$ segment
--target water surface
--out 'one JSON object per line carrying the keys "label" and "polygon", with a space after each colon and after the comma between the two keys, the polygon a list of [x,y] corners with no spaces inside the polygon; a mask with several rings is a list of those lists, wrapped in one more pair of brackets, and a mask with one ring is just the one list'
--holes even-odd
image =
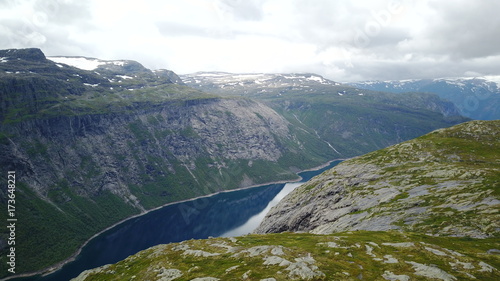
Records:
{"label": "water surface", "polygon": [[44,277],[39,276],[14,279],[18,281],[66,281],[77,276],[85,270],[120,261],[133,254],[156,245],[177,242],[192,239],[204,239],[210,237],[224,237],[244,235],[253,231],[260,223],[272,206],[276,205],[282,198],[302,183],[325,170],[337,165],[340,161],[334,161],[329,166],[319,170],[304,172],[299,174],[303,179],[300,183],[274,184],[246,189],[222,193],[212,196],[170,205],[124,222],[94,238],[85,246],[74,261],[65,265],[62,269]]}

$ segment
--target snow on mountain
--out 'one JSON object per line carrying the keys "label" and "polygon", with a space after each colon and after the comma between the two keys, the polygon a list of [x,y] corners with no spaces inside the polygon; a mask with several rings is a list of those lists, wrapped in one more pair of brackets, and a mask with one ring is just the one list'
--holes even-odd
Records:
{"label": "snow on mountain", "polygon": [[237,74],[221,72],[199,72],[191,74],[181,75],[181,77],[187,85],[205,85],[209,84],[216,88],[221,88],[247,86],[254,85],[257,87],[299,87],[306,88],[314,85],[326,85],[337,86],[341,84],[327,79],[315,74],[300,74],[296,73],[288,74],[275,74],[253,73]]}
{"label": "snow on mountain", "polygon": [[57,63],[60,63],[72,66],[80,69],[87,70],[94,70],[101,65],[112,64],[119,66],[122,66],[127,62],[118,60],[114,61],[109,61],[101,60],[93,58],[81,57],[59,57],[53,56],[55,57],[47,57],[47,59],[51,60]]}
{"label": "snow on mountain", "polygon": [[461,111],[464,116],[474,119],[485,120],[489,120],[500,119],[500,76],[484,76],[480,77],[453,77],[433,79],[419,79],[403,80],[381,81],[368,81],[349,83],[348,84],[355,87],[365,89],[398,93],[409,92],[428,92],[435,93],[441,97],[454,103]]}

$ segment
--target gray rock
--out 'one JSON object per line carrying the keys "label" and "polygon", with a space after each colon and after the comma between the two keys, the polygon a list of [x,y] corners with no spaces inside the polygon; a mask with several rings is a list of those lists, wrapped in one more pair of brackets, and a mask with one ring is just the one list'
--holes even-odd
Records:
{"label": "gray rock", "polygon": [[157,276],[161,278],[156,281],[171,281],[181,277],[183,275],[182,271],[181,271],[177,269],[169,269],[161,268]]}

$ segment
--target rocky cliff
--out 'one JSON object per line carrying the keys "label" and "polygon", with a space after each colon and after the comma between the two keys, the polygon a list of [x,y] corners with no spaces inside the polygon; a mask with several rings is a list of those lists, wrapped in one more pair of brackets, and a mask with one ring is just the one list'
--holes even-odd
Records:
{"label": "rocky cliff", "polygon": [[274,207],[256,231],[260,233],[291,231],[307,231],[312,233],[323,234],[356,230],[389,230],[394,229],[440,236],[456,236],[481,238],[498,237],[500,230],[500,193],[500,154],[500,121],[473,121],[449,128],[438,130],[424,136],[343,162],[334,168],[318,176],[295,190]]}

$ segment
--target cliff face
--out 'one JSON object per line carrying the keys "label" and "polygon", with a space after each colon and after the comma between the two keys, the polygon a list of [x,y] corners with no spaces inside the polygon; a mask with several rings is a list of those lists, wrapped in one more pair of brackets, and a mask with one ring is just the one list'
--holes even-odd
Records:
{"label": "cliff face", "polygon": [[[193,196],[228,188],[223,181],[227,177],[242,176],[227,174],[227,168],[238,160],[247,161],[264,161],[275,163],[286,153],[279,143],[280,139],[289,137],[288,123],[273,111],[257,103],[247,100],[215,99],[208,99],[198,102],[171,105],[165,104],[149,110],[141,110],[134,113],[124,114],[69,116],[39,120],[31,120],[6,127],[2,156],[3,167],[17,171],[29,186],[43,197],[48,199],[48,194],[54,181],[66,180],[79,195],[93,196],[106,189],[126,201],[132,196],[129,185],[139,185],[165,177],[174,177],[184,173],[194,184],[198,180],[197,174],[203,183],[213,181],[214,185],[199,184],[190,187]],[[212,171],[214,176],[209,179],[198,173]],[[250,184],[241,180],[233,187],[242,187]],[[168,184],[164,188],[166,192],[176,194]],[[139,201],[135,201],[134,206],[141,208],[152,206],[144,206]],[[177,194],[173,199],[183,197]],[[94,173],[89,175],[89,168]],[[251,170],[251,163],[247,168]]]}
{"label": "cliff face", "polygon": [[308,231],[321,234],[355,230],[387,230],[396,229],[442,236],[464,236],[481,238],[498,236],[500,229],[500,216],[498,212],[500,201],[499,188],[500,160],[500,121],[473,121],[448,128],[435,131],[425,136],[359,157],[348,160],[297,188],[273,208],[256,231],[260,233],[291,231]]}

